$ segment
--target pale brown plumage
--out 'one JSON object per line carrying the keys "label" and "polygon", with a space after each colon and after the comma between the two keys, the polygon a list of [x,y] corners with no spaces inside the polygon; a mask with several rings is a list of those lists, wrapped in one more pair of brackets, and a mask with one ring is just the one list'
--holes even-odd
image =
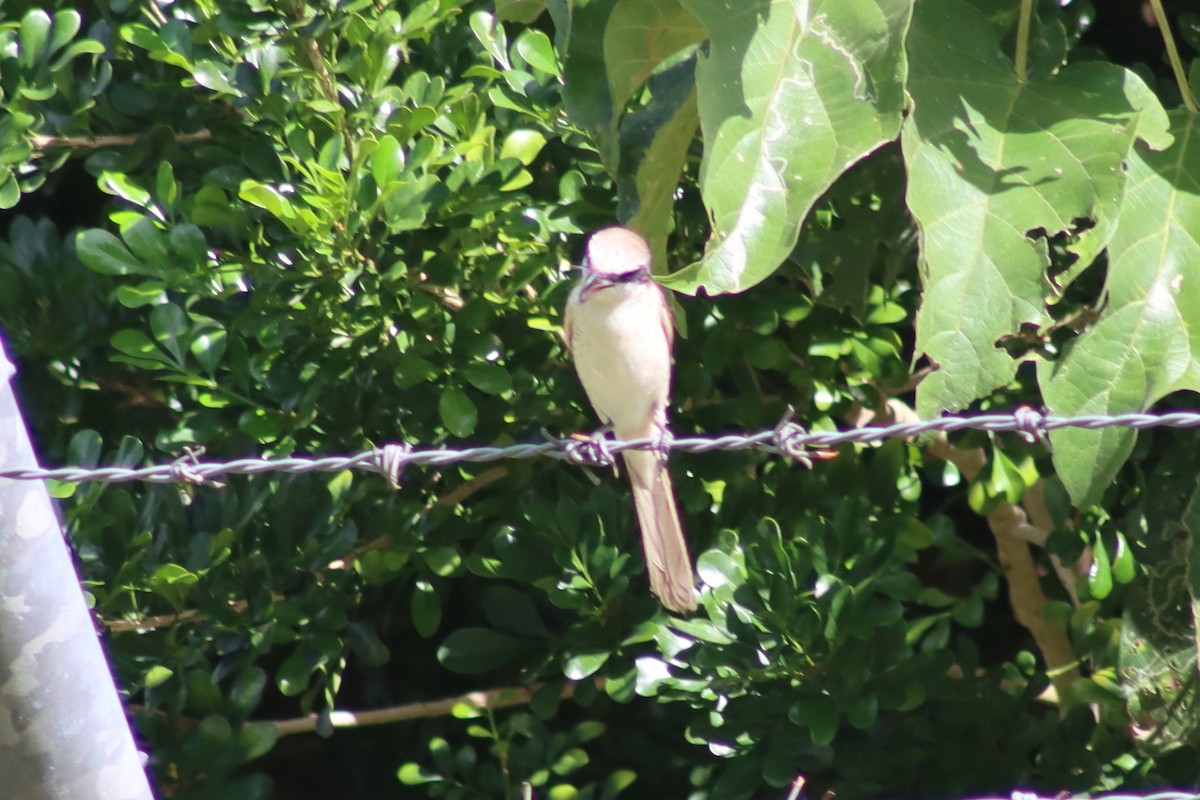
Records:
{"label": "pale brown plumage", "polygon": [[[584,277],[569,296],[565,316],[565,332],[584,390],[603,422],[611,424],[618,439],[657,438],[665,434],[671,367],[672,321],[663,290],[650,277],[651,251],[643,238],[632,230],[616,226],[596,231],[588,241]],[[630,479],[652,591],[667,608],[683,613],[697,608],[691,560],[677,511],[670,475],[659,453],[648,451],[624,451],[623,456]]]}

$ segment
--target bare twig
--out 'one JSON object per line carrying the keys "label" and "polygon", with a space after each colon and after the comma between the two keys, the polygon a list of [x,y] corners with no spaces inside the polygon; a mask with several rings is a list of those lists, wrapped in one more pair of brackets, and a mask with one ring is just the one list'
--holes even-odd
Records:
{"label": "bare twig", "polygon": [[[456,705],[466,704],[478,709],[501,709],[527,704],[546,684],[539,683],[528,686],[517,686],[478,691],[439,700],[414,703],[366,711],[334,711],[329,713],[329,722],[336,728],[351,728],[385,724],[416,719],[436,718],[448,715]],[[312,714],[301,717],[271,722],[279,736],[313,732],[317,729],[318,715]],[[566,682],[560,695],[560,699],[568,699],[574,695],[577,684],[573,682]]]}
{"label": "bare twig", "polygon": [[[53,149],[94,149],[113,146],[131,146],[140,143],[145,138],[140,134],[126,135],[80,136],[60,136],[38,135],[31,137],[32,143],[37,150],[42,151]],[[175,142],[188,143],[212,139],[211,131],[206,130],[189,133],[180,133],[175,136]]]}

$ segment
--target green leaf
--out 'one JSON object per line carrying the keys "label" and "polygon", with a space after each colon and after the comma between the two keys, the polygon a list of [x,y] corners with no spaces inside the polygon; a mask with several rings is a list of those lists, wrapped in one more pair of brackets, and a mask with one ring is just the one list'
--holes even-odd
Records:
{"label": "green leaf", "polygon": [[411,786],[429,783],[436,783],[444,781],[444,778],[438,773],[427,770],[420,765],[413,762],[409,762],[402,765],[397,771],[397,777],[401,783]]}
{"label": "green leaf", "polygon": [[229,700],[242,714],[248,714],[254,710],[261,701],[263,692],[267,681],[267,673],[259,666],[250,666],[240,672],[230,687],[229,694]]}
{"label": "green leaf", "polygon": [[201,263],[207,255],[207,240],[202,230],[196,225],[185,222],[177,225],[170,230],[169,238],[172,249],[179,255],[192,262]]}
{"label": "green leaf", "polygon": [[314,662],[301,648],[297,648],[280,666],[276,672],[276,683],[281,693],[285,696],[295,696],[305,691],[314,669]]}
{"label": "green leaf", "polygon": [[264,209],[282,221],[288,221],[296,219],[296,212],[289,200],[273,187],[256,181],[248,180],[242,182],[239,191],[239,196],[242,200]]}
{"label": "green leaf", "polygon": [[241,96],[241,92],[232,84],[226,72],[228,66],[215,61],[207,60],[200,60],[195,63],[192,74],[198,85],[219,93]]}
{"label": "green leaf", "polygon": [[9,209],[15,206],[20,199],[21,195],[21,189],[15,177],[7,169],[0,167],[0,209]]}
{"label": "green leaf", "polygon": [[155,183],[155,194],[160,203],[169,208],[174,206],[178,198],[178,185],[174,177],[173,167],[169,161],[164,161],[159,164],[156,174]]}
{"label": "green leaf", "polygon": [[271,750],[279,737],[279,729],[276,724],[268,722],[248,722],[240,728],[237,735],[239,751],[242,759],[247,762],[261,757]]}
{"label": "green leaf", "polygon": [[188,345],[189,351],[208,375],[214,375],[219,367],[225,351],[227,338],[226,332],[223,328],[215,327],[216,323],[209,323],[200,330],[195,332]]}
{"label": "green leaf", "polygon": [[101,175],[98,185],[105,192],[126,200],[131,203],[140,207],[147,207],[151,202],[150,193],[137,184],[127,175],[123,173],[106,171]]}
{"label": "green leaf", "polygon": [[194,196],[189,215],[192,222],[198,225],[219,225],[232,223],[239,219],[239,215],[230,205],[229,198],[222,189],[213,185],[205,185],[198,190]]}
{"label": "green leaf", "polygon": [[558,76],[561,72],[550,39],[540,31],[533,28],[522,32],[515,44],[516,51],[529,65],[548,74]]}
{"label": "green leaf", "polygon": [[87,267],[102,274],[119,275],[154,273],[150,270],[145,269],[141,263],[117,237],[106,231],[99,229],[89,229],[80,232],[76,237],[75,244],[78,257]]}
{"label": "green leaf", "polygon": [[[1109,414],[1145,410],[1166,395],[1182,389],[1200,390],[1200,284],[1191,278],[1193,265],[1200,263],[1200,247],[1194,231],[1200,230],[1200,197],[1194,188],[1200,180],[1200,122],[1182,110],[1170,115],[1176,145],[1159,153],[1140,146],[1129,154],[1126,198],[1111,240],[1105,289],[1106,303],[1098,323],[1071,342],[1059,360],[1039,364],[1038,376],[1049,410],[1060,415]],[[1133,449],[1136,431],[1116,427],[1099,430],[1063,429],[1050,432],[1055,469],[1077,506],[1096,504]]]}
{"label": "green leaf", "polygon": [[167,363],[162,353],[156,345],[140,331],[132,329],[125,329],[113,334],[110,342],[114,349],[141,362],[145,362],[149,368]]}
{"label": "green leaf", "polygon": [[122,238],[145,272],[155,275],[162,275],[168,265],[169,253],[167,238],[154,221],[147,217],[143,217],[122,230]]}
{"label": "green leaf", "polygon": [[91,468],[98,464],[103,444],[101,436],[96,430],[85,429],[78,432],[72,437],[68,447],[68,460],[73,465],[85,468]]}
{"label": "green leaf", "polygon": [[743,569],[734,558],[719,550],[714,549],[704,552],[697,561],[697,570],[701,580],[707,585],[714,588],[718,588],[729,585],[738,586],[745,582],[746,576]]}
{"label": "green leaf", "polygon": [[689,149],[699,124],[694,74],[695,60],[690,59],[653,77],[650,81],[651,103],[623,119],[620,132],[620,169],[618,179],[618,218],[644,235],[651,246],[656,273],[666,270],[666,243],[673,221],[676,191]]}
{"label": "green leaf", "polygon": [[527,593],[507,586],[489,586],[485,591],[483,601],[485,615],[489,623],[496,628],[512,633],[533,638],[549,638],[550,634],[541,618],[533,601]]}
{"label": "green leaf", "polygon": [[41,10],[32,10],[25,14],[20,23],[20,29],[18,55],[18,64],[25,69],[30,69],[49,55],[47,47],[52,21],[48,14]]}
{"label": "green leaf", "polygon": [[472,31],[478,40],[497,63],[506,70],[511,69],[511,62],[509,61],[507,39],[503,26],[497,23],[493,15],[484,11],[477,11],[471,14],[469,22]]}
{"label": "green leaf", "polygon": [[600,800],[614,800],[617,796],[634,783],[637,779],[637,773],[632,770],[622,769],[610,772],[605,782],[600,795]]}
{"label": "green leaf", "polygon": [[73,10],[64,10],[55,12],[46,53],[50,56],[67,45],[74,38],[81,28],[82,19],[79,13]]}
{"label": "green leaf", "polygon": [[838,729],[840,717],[839,710],[836,703],[832,698],[820,696],[806,696],[794,702],[789,711],[788,718],[793,722],[809,729],[814,744],[825,745],[831,742]]}
{"label": "green leaf", "polygon": [[152,281],[136,285],[122,285],[116,288],[116,296],[119,303],[128,308],[137,308],[160,303],[165,299],[164,286],[161,281]]}
{"label": "green leaf", "polygon": [[148,583],[152,591],[165,599],[177,610],[182,610],[187,596],[190,590],[199,580],[198,576],[178,564],[168,563],[157,567],[148,577]]}
{"label": "green leaf", "polygon": [[140,463],[145,453],[144,446],[140,440],[135,437],[126,435],[119,442],[116,454],[109,461],[115,466],[132,467]]}
{"label": "green leaf", "polygon": [[546,138],[540,131],[525,129],[519,129],[511,132],[505,139],[501,147],[500,158],[515,158],[525,165],[531,164],[546,143]]}
{"label": "green leaf", "polygon": [[393,135],[386,135],[380,139],[375,151],[371,155],[371,170],[377,188],[382,191],[393,182],[399,179],[403,172],[405,164],[405,155],[398,140]]}
{"label": "green leaf", "polygon": [[101,55],[107,51],[105,45],[100,42],[90,39],[84,39],[73,42],[60,53],[50,65],[52,71],[57,72],[68,66],[71,61],[83,55]]}
{"label": "green leaf", "polygon": [[461,552],[455,547],[449,546],[430,547],[422,551],[421,555],[427,566],[439,577],[450,577],[458,570],[462,563]]}
{"label": "green leaf", "polygon": [[412,615],[414,626],[419,634],[426,639],[433,636],[441,625],[442,612],[440,598],[430,583],[423,581],[418,581],[415,586],[412,601]]}
{"label": "green leaf", "polygon": [[174,675],[174,671],[166,666],[156,665],[150,668],[146,673],[144,679],[144,685],[148,688],[154,688],[163,684]]}
{"label": "green leaf", "polygon": [[439,662],[448,669],[464,674],[476,674],[485,672],[506,663],[530,649],[532,644],[527,640],[489,629],[468,627],[456,631],[446,638],[437,653]]}
{"label": "green leaf", "polygon": [[454,386],[449,386],[442,392],[438,406],[439,415],[447,429],[456,437],[463,438],[470,436],[475,430],[478,420],[478,412],[475,405],[463,390]]}
{"label": "green leaf", "polygon": [[480,391],[490,395],[500,395],[513,390],[512,378],[508,370],[504,366],[497,364],[478,363],[470,364],[458,371],[465,380]]}
{"label": "green leaf", "polygon": [[557,713],[561,705],[562,693],[566,681],[558,680],[548,682],[534,692],[529,704],[531,710],[540,720],[548,720],[553,718]]}
{"label": "green leaf", "polygon": [[166,303],[155,307],[151,310],[150,321],[151,330],[156,340],[174,359],[178,363],[182,363],[184,359],[183,342],[191,328],[184,311],[178,306],[171,303]]}
{"label": "green leaf", "polygon": [[591,676],[604,666],[610,656],[610,651],[593,651],[571,654],[564,663],[563,668],[564,675],[571,680],[582,680]]}
{"label": "green leaf", "polygon": [[617,126],[619,119],[614,116],[604,51],[608,20],[617,4],[616,0],[594,0],[584,5],[548,4],[556,29],[556,48],[563,62],[563,99],[569,116],[574,123],[588,132],[596,143],[602,161],[611,174],[617,170]]}
{"label": "green leaf", "polygon": [[700,173],[700,189],[712,223],[712,234],[702,259],[664,282],[673,288],[693,295],[702,288],[709,294],[740,292],[770,276],[796,246],[801,225],[816,201],[848,167],[897,134],[906,100],[904,85],[907,69],[903,45],[913,0],[840,0],[836,3],[800,4],[793,13],[776,13],[770,0],[742,3],[733,12],[723,0],[685,0],[684,4],[710,31],[710,45],[695,69],[705,150]]}
{"label": "green leaf", "polygon": [[525,24],[533,23],[546,9],[546,0],[495,0],[496,17],[502,21],[510,21]]}
{"label": "green leaf", "polygon": [[1123,533],[1117,532],[1116,537],[1117,543],[1115,552],[1112,559],[1113,576],[1118,583],[1127,584],[1134,579],[1136,572],[1136,564],[1131,550]]}
{"label": "green leaf", "polygon": [[[918,410],[923,417],[963,407],[1012,380],[1019,363],[995,342],[1025,326],[1049,323],[1044,305],[1049,258],[1046,237],[1066,233],[1079,237],[1068,247],[1078,258],[1076,272],[1089,264],[1112,236],[1126,179],[1122,165],[1139,135],[1161,147],[1169,142],[1165,116],[1153,95],[1135,74],[1109,63],[1074,63],[1046,80],[1021,80],[980,14],[962,0],[925,0],[919,4],[908,43],[912,72],[909,88],[915,106],[901,137],[909,175],[908,204],[922,232],[925,293],[917,321],[916,349],[940,366],[918,386]],[[981,309],[987,313],[963,313],[963,309]]]}
{"label": "green leaf", "polygon": [[1092,563],[1087,576],[1088,589],[1091,596],[1098,600],[1103,600],[1111,594],[1113,587],[1113,579],[1110,560],[1102,536],[1097,536],[1093,544],[1092,555]]}
{"label": "green leaf", "polygon": [[652,2],[622,2],[614,7],[604,29],[603,54],[608,83],[612,93],[611,104],[611,119],[619,120],[630,100],[664,61],[703,41],[709,34],[704,24],[680,0],[656,0]]}

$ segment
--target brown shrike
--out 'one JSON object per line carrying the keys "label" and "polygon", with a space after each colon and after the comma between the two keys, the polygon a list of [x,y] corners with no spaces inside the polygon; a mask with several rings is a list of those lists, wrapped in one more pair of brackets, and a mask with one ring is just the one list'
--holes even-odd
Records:
{"label": "brown shrike", "polygon": [[[596,231],[587,242],[583,277],[570,294],[565,311],[565,333],[575,367],[590,402],[604,422],[611,425],[618,439],[659,438],[666,436],[666,409],[671,381],[672,317],[663,291],[650,275],[651,251],[645,240],[631,229],[615,226]],[[652,590],[666,608],[679,612],[693,611],[697,604],[691,561],[664,458],[656,451],[627,450],[622,453],[629,476]]]}

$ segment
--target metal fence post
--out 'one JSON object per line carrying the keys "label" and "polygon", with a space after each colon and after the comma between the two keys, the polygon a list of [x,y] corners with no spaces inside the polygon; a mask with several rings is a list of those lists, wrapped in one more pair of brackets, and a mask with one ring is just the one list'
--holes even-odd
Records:
{"label": "metal fence post", "polygon": [[[80,584],[60,522],[43,482],[0,479],[0,796],[12,800],[150,800],[153,796]],[[37,462],[11,386],[14,371],[0,341],[0,468],[37,468]]]}

